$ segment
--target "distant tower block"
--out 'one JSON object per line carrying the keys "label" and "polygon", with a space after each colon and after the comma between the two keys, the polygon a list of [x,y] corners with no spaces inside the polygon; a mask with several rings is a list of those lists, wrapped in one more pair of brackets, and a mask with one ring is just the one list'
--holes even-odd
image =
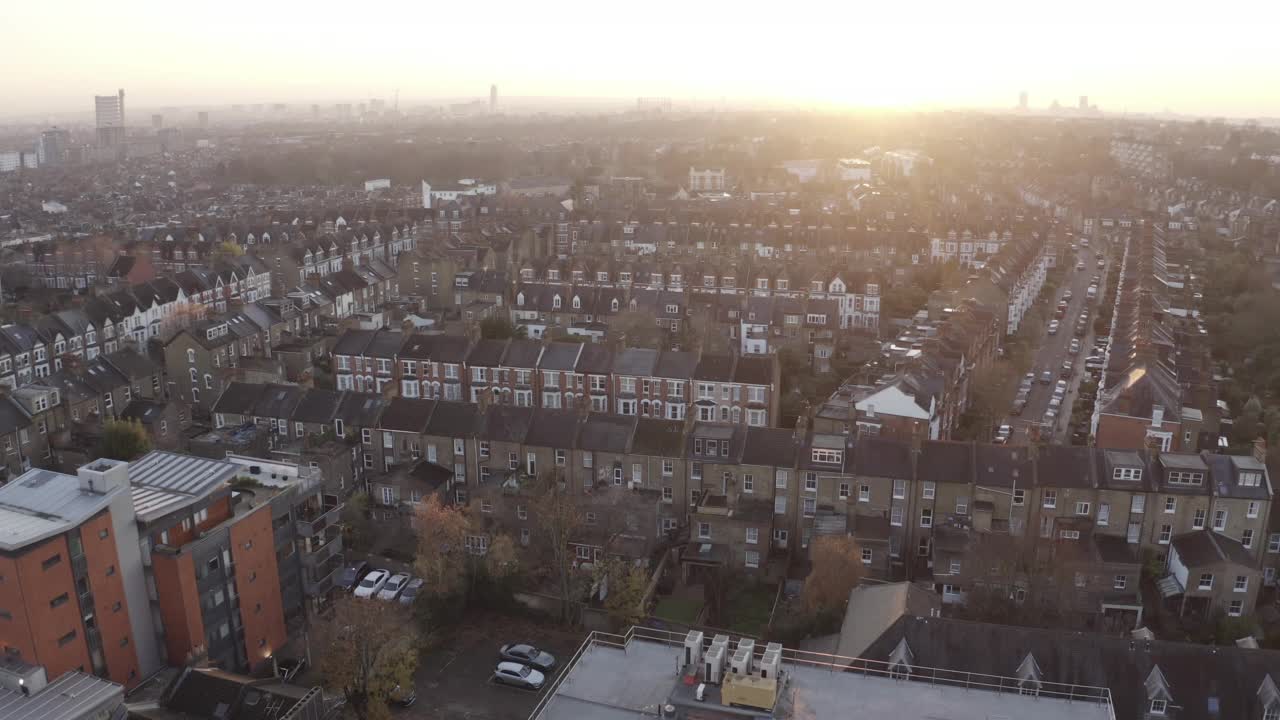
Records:
{"label": "distant tower block", "polygon": [[1087,95],[1083,95],[1079,97],[1079,109],[1083,110],[1087,110],[1089,107],[1089,99]]}
{"label": "distant tower block", "polygon": [[163,114],[152,114],[151,118],[151,122],[153,129],[159,129],[163,127]]}
{"label": "distant tower block", "polygon": [[1028,108],[1028,103],[1029,99],[1027,90],[1024,90],[1019,93],[1019,108],[1024,110]]}
{"label": "distant tower block", "polygon": [[496,113],[498,100],[498,87],[496,84],[492,84],[490,89],[489,102],[489,113]]}

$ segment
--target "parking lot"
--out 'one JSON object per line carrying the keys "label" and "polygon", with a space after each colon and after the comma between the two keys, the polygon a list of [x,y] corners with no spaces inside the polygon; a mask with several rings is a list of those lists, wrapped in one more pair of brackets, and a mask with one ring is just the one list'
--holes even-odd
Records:
{"label": "parking lot", "polygon": [[494,614],[471,616],[452,635],[446,646],[433,650],[422,659],[415,677],[418,700],[412,707],[396,711],[394,717],[418,719],[526,720],[546,689],[534,692],[492,683],[490,678],[499,659],[498,652],[502,645],[515,642],[528,642],[556,656],[557,668],[547,677],[547,686],[551,685],[586,637],[580,630],[566,630],[547,623]]}

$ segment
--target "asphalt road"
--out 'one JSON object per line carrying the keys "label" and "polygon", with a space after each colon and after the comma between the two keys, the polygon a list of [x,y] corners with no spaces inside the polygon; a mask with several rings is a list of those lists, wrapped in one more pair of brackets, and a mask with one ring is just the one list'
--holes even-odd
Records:
{"label": "asphalt road", "polygon": [[[1020,416],[1010,417],[1008,421],[1014,428],[1013,442],[1021,444],[1029,441],[1028,428],[1044,422],[1054,388],[1061,375],[1062,366],[1069,357],[1074,363],[1065,398],[1052,427],[1052,442],[1065,442],[1071,411],[1084,371],[1084,361],[1093,351],[1094,338],[1093,327],[1097,304],[1106,286],[1106,274],[1110,269],[1110,261],[1101,271],[1096,267],[1097,247],[1081,248],[1077,253],[1076,260],[1082,260],[1086,267],[1076,271],[1074,259],[1065,280],[1057,289],[1046,310],[1049,319],[1041,332],[1041,342],[1032,366],[1036,378],[1028,398],[1028,403]],[[1074,332],[1077,320],[1082,312],[1087,310],[1089,314],[1087,332],[1080,339],[1081,351],[1074,357],[1069,352],[1070,341],[1076,338]],[[1059,320],[1060,328],[1055,335],[1048,335],[1048,322],[1052,320],[1058,303],[1069,289],[1073,294],[1063,318]],[[1098,298],[1091,302],[1087,298],[1087,290],[1094,275],[1100,276]],[[1041,384],[1040,375],[1048,369],[1052,376],[1050,384]]]}

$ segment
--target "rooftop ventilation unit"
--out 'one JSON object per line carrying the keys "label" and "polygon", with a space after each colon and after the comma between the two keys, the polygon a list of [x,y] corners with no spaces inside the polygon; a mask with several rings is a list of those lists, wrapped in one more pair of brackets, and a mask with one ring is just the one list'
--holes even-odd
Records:
{"label": "rooftop ventilation unit", "polygon": [[759,663],[760,678],[765,679],[777,679],[780,672],[782,653],[781,645],[777,643],[770,643],[767,647]]}
{"label": "rooftop ventilation unit", "polygon": [[696,668],[702,658],[703,652],[704,633],[700,631],[690,630],[686,636],[684,643],[683,665],[687,668]]}
{"label": "rooftop ventilation unit", "polygon": [[746,648],[740,644],[734,653],[731,659],[731,673],[742,676],[749,675],[751,671],[751,658]]}
{"label": "rooftop ventilation unit", "polygon": [[712,684],[721,684],[725,662],[726,646],[713,644],[704,657],[703,668],[704,668],[703,681]]}
{"label": "rooftop ventilation unit", "polygon": [[[755,641],[752,639],[740,639],[734,656],[735,660],[735,672],[742,675],[747,675],[751,674],[755,660]],[[743,658],[742,669],[737,669],[737,658]]]}

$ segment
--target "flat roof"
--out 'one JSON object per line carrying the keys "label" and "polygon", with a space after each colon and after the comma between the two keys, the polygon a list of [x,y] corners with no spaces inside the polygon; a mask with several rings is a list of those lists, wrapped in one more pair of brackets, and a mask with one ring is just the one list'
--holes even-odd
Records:
{"label": "flat roof", "polygon": [[129,466],[129,478],[136,515],[144,523],[157,519],[185,505],[204,497],[233,480],[239,473],[241,466],[225,461],[155,450]]}
{"label": "flat roof", "polygon": [[123,686],[82,672],[68,672],[56,679],[35,695],[28,696],[16,691],[0,690],[0,720],[35,720],[44,719],[77,720],[81,718],[98,717],[96,713],[123,703]]}
{"label": "flat roof", "polygon": [[[819,718],[894,718],[898,720],[987,720],[994,718],[1035,718],[1039,720],[1114,720],[1113,710],[1106,689],[1097,689],[1107,701],[1072,700],[1045,695],[1027,696],[1017,693],[1017,679],[1004,678],[1012,691],[981,690],[977,686],[997,679],[973,674],[971,686],[957,681],[930,682],[929,668],[911,668],[923,681],[909,682],[859,670],[834,671],[830,665],[797,663],[795,652],[785,651],[781,670],[785,677],[772,716],[780,720]],[[565,668],[560,683],[554,687],[530,720],[616,720],[657,717],[668,702],[677,706],[677,718],[743,716],[743,710],[706,702],[688,704],[682,699],[688,692],[680,678],[683,647],[678,639],[666,641],[633,635],[629,637],[592,633],[575,661]],[[843,666],[849,659],[826,655]],[[939,670],[938,675],[965,675]]]}
{"label": "flat roof", "polygon": [[112,497],[123,488],[115,488],[105,493],[88,491],[81,488],[79,477],[36,468],[28,471],[0,488],[0,549],[13,551],[73,529],[107,507]]}

